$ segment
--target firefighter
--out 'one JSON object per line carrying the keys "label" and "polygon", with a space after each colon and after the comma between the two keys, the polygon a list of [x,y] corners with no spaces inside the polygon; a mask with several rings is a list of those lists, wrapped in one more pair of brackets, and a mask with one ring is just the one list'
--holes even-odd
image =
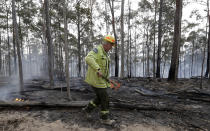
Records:
{"label": "firefighter", "polygon": [[93,109],[100,106],[101,108],[100,115],[100,119],[101,123],[110,125],[114,123],[115,121],[116,120],[111,120],[109,116],[110,116],[109,109],[109,100],[107,91],[107,87],[110,87],[110,83],[106,81],[103,77],[108,78],[109,76],[109,70],[110,58],[109,58],[107,53],[111,50],[114,45],[115,47],[115,39],[113,36],[109,35],[108,35],[103,38],[102,44],[98,46],[88,53],[88,54],[85,58],[85,60],[88,65],[88,69],[85,80],[93,89],[96,95],[95,99],[91,100],[90,103],[82,110],[87,114],[85,115],[89,115]]}

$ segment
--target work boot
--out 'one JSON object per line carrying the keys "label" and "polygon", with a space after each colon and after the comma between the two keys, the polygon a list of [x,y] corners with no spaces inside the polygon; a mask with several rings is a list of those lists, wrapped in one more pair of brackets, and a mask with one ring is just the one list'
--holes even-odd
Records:
{"label": "work boot", "polygon": [[91,111],[89,111],[87,107],[83,107],[85,108],[82,108],[82,111],[87,119],[90,119],[91,117],[91,113],[90,115]]}
{"label": "work boot", "polygon": [[115,120],[109,119],[100,119],[100,121],[102,124],[109,125],[113,125],[115,122]]}

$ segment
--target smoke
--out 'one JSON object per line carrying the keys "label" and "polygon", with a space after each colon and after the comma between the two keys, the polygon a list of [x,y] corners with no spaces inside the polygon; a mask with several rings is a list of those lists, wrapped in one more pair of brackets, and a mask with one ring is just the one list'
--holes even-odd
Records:
{"label": "smoke", "polygon": [[14,92],[19,92],[19,80],[16,79],[18,78],[14,75],[10,78],[6,78],[8,79],[4,80],[5,84],[4,82],[5,85],[1,86],[0,91],[0,100],[7,101],[11,99],[11,93]]}
{"label": "smoke", "polygon": [[[30,52],[25,52],[27,53],[23,54],[22,60],[22,64],[23,74],[24,83],[27,83],[33,79],[38,78],[44,77],[44,71],[46,74],[46,70],[44,70],[43,66],[47,64],[43,62],[45,61],[44,56],[40,51],[38,46],[31,46],[30,48]],[[12,75],[10,76],[11,77],[7,76],[0,78],[0,100],[7,101],[9,101],[13,99],[15,94],[16,95],[18,96],[20,91],[19,77],[18,66],[17,68],[17,73],[15,73],[15,67],[14,60],[11,60]],[[25,89],[28,87],[24,86]],[[36,45],[35,43],[34,45]],[[18,61],[17,64],[18,65]]]}

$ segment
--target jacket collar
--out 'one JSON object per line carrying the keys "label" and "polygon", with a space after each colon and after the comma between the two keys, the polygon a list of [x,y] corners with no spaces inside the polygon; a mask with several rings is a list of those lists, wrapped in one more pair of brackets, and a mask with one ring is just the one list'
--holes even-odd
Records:
{"label": "jacket collar", "polygon": [[101,43],[100,48],[102,48],[102,50],[103,54],[107,56],[107,53],[104,49],[102,44]]}

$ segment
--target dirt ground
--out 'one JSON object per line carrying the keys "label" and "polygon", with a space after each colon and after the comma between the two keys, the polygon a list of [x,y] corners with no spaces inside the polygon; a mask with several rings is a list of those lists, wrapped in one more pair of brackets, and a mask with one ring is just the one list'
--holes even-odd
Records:
{"label": "dirt ground", "polygon": [[[116,120],[115,124],[111,126],[101,124],[99,120],[99,109],[94,110],[91,114],[91,118],[87,119],[81,111],[81,108],[48,108],[32,109],[34,108],[22,109],[17,108],[9,109],[0,107],[0,131],[77,131],[111,131],[109,130],[118,131],[171,131],[176,130],[180,131],[185,130],[193,131],[206,130],[210,130],[210,88],[206,78],[203,82],[203,88],[200,89],[200,78],[186,79],[179,79],[177,83],[170,83],[165,79],[138,78],[126,79],[117,79],[113,78],[121,83],[121,88],[117,90],[108,89],[110,97],[111,109],[111,118]],[[33,79],[27,81],[25,84],[25,93],[20,94],[15,90],[6,91],[7,95],[1,98],[1,101],[8,102],[13,101],[17,98],[21,98],[25,101],[30,102],[64,103],[68,103],[67,95],[65,85],[65,83],[61,81],[56,81],[56,88],[52,89],[48,89],[48,82],[42,79]],[[90,87],[80,78],[73,78],[71,81],[71,93],[73,101],[87,101],[94,98],[94,93]],[[0,92],[5,92],[5,90],[10,88],[15,85],[9,85],[2,81],[9,81],[1,79]]]}

